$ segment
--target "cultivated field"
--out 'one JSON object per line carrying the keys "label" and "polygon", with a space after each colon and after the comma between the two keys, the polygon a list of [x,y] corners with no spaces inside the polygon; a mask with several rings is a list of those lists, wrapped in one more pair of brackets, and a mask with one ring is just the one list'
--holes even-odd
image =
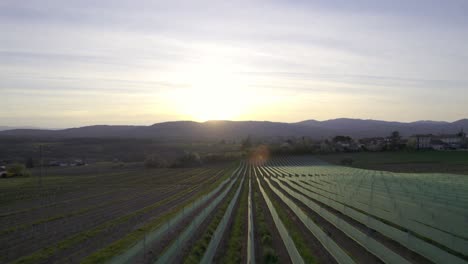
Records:
{"label": "cultivated field", "polygon": [[0,249],[0,262],[27,263],[299,263],[468,263],[468,179],[465,175],[443,174],[407,174],[368,170],[330,165],[312,157],[277,157],[266,161],[257,160],[206,168],[141,170],[135,169],[105,170],[98,174],[82,173],[44,178],[40,188],[36,179],[13,179],[1,182]]}
{"label": "cultivated field", "polygon": [[352,167],[375,170],[380,170],[396,172],[419,173],[432,173],[436,172],[441,173],[463,174],[468,175],[468,151],[442,151],[429,150],[425,151],[394,151],[372,152],[339,153],[319,154],[316,158],[335,164],[340,164],[343,159],[353,159]]}

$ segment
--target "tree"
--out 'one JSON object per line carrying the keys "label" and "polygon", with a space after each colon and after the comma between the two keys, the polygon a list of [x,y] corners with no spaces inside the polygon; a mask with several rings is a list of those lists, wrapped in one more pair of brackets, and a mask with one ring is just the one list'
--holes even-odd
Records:
{"label": "tree", "polygon": [[200,166],[202,165],[202,161],[199,154],[195,152],[191,152],[185,151],[183,155],[177,159],[173,165],[171,166],[176,167],[195,167]]}
{"label": "tree", "polygon": [[400,144],[401,137],[398,131],[393,131],[390,136],[389,138],[390,140],[390,149],[394,150],[399,148],[399,144]]}

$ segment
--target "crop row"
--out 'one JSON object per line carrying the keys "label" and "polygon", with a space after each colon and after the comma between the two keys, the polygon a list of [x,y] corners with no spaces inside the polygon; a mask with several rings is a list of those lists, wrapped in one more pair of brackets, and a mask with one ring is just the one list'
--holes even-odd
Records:
{"label": "crop row", "polygon": [[[443,202],[453,201],[449,215],[443,220],[450,221],[453,225],[450,230],[442,230],[428,224],[427,219],[422,219],[424,215],[438,207],[437,203],[431,203],[435,198],[430,199],[432,193],[447,190],[458,190],[458,188],[441,187],[439,191],[434,185],[435,179],[431,178],[430,191],[401,198],[397,196],[406,192],[420,190],[425,188],[412,186],[401,192],[397,191],[399,185],[397,181],[403,176],[374,171],[372,172],[328,165],[312,159],[305,161],[286,159],[274,159],[265,164],[253,164],[259,187],[263,186],[265,199],[271,199],[270,211],[278,214],[277,228],[282,234],[283,243],[288,246],[289,255],[293,262],[314,262],[314,257],[302,248],[309,235],[318,239],[321,245],[314,245],[318,248],[323,247],[332,255],[335,260],[341,263],[370,262],[380,261],[388,263],[428,263],[432,262],[443,263],[467,263],[466,252],[468,248],[464,234],[465,226],[463,208],[458,208],[457,201],[464,199],[464,195],[449,195]],[[291,221],[291,214],[283,214],[289,210],[293,212],[292,219],[298,218],[309,231],[306,235],[298,233]],[[419,200],[426,199],[424,203],[427,207],[421,210],[419,219],[415,206],[412,213],[404,211],[405,207],[414,204],[414,200]],[[372,195],[361,199],[356,191],[356,186],[366,185],[370,181]],[[391,219],[378,211],[389,211],[396,210],[400,212],[398,219]],[[388,204],[379,204],[372,201],[372,197],[378,197],[379,201],[391,200],[395,202]],[[413,181],[407,181],[403,178],[404,183],[418,184]],[[409,225],[410,219],[418,224]],[[462,231],[460,235],[454,235],[455,231]],[[447,185],[447,177],[443,176],[444,181]],[[430,223],[436,226],[437,220]],[[454,182],[459,180],[455,177]],[[297,250],[292,248],[291,243]],[[425,220],[425,224],[420,224]],[[350,190],[353,194],[349,195]]]}

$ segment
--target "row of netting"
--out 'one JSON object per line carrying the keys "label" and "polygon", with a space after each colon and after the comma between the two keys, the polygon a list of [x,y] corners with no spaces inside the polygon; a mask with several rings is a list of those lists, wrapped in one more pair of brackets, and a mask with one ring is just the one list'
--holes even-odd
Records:
{"label": "row of netting", "polygon": [[[360,188],[369,188],[371,185],[375,192],[384,191],[390,191],[393,195],[397,195],[401,198],[420,203],[425,203],[429,206],[441,206],[455,212],[467,212],[468,193],[467,192],[468,184],[465,176],[461,175],[447,174],[420,174],[396,173],[348,168],[337,166],[318,166],[314,164],[310,164],[307,166],[283,166],[279,163],[278,168],[287,168],[287,173],[308,176],[326,176],[329,174],[336,174],[357,175],[371,177],[383,177],[386,181],[384,182],[380,181],[374,182],[372,178],[361,183]],[[314,174],[310,175],[310,166],[314,166]],[[363,185],[367,183],[367,186]]]}
{"label": "row of netting", "polygon": [[116,256],[109,262],[120,264],[129,263],[133,263],[137,257],[145,253],[146,247],[159,240],[165,235],[175,228],[178,225],[189,215],[201,207],[206,202],[210,200],[221,190],[226,187],[226,190],[222,193],[225,194],[234,184],[244,166],[242,164],[233,172],[231,176],[220,183],[217,187],[186,206],[178,213],[158,228],[145,235],[145,237],[132,246],[122,254]]}
{"label": "row of netting", "polygon": [[[357,177],[342,175],[331,175],[326,179],[321,182],[311,176],[286,177],[313,186],[313,190],[329,198],[366,212],[371,215],[385,220],[409,230],[423,237],[426,237],[450,249],[465,255],[467,255],[468,245],[465,232],[467,231],[466,216],[450,214],[444,210],[444,214],[440,216],[439,212],[444,209],[434,210],[430,210],[425,207],[419,207],[414,204],[405,203],[396,198],[384,198],[375,194],[369,197],[363,196],[364,190],[354,191],[350,191],[351,181]],[[376,206],[376,201],[381,200],[394,201],[386,206]],[[444,230],[434,224],[436,218],[440,224],[442,222],[450,226],[444,226]],[[327,184],[324,182],[336,182],[340,184]]]}
{"label": "row of netting", "polygon": [[[399,225],[416,233],[429,238],[455,251],[466,254],[468,246],[467,242],[468,232],[468,213],[450,211],[450,210],[444,207],[435,207],[428,203],[413,202],[407,199],[401,194],[396,194],[389,190],[383,191],[372,187],[381,182],[388,186],[387,182],[393,179],[393,173],[389,173],[380,175],[368,175],[354,171],[350,173],[344,173],[340,171],[343,167],[322,168],[325,166],[316,167],[312,166],[307,168],[308,174],[299,174],[295,168],[274,166],[268,167],[276,172],[271,175],[277,175],[299,179],[315,187],[314,189],[322,192],[329,197],[357,208],[375,216]],[[370,182],[371,187],[369,189],[361,188],[366,182]],[[439,214],[442,210],[445,214]],[[404,189],[404,185],[400,188]]]}
{"label": "row of netting", "polygon": [[215,231],[214,232],[202,258],[201,263],[205,264],[212,263],[218,247],[226,229],[230,219],[235,205],[238,200],[239,195],[242,188],[245,176],[243,176],[239,186],[233,198],[230,202],[224,214],[222,219],[219,223]]}
{"label": "row of netting", "polygon": [[338,263],[356,263],[335,241],[327,234],[304,212],[290,199],[277,189],[269,182],[268,178],[264,177],[265,182],[274,193],[294,212],[301,221],[307,228],[320,242],[324,247]]}
{"label": "row of netting", "polygon": [[304,262],[295,245],[288,231],[282,222],[278,215],[275,208],[270,199],[264,190],[259,180],[258,176],[255,176],[261,193],[266,203],[272,217],[275,225],[283,242],[288,253],[292,263],[296,263],[303,264]]}
{"label": "row of netting", "polygon": [[248,203],[248,228],[247,249],[247,264],[255,264],[255,247],[254,236],[255,232],[254,227],[253,210],[252,205],[252,192],[251,177],[249,177],[249,182]]}
{"label": "row of netting", "polygon": [[465,263],[463,260],[425,241],[413,236],[409,232],[404,232],[387,224],[336,201],[324,197],[298,185],[291,185],[301,193],[295,191],[283,184],[291,180],[272,177],[265,180],[276,182],[281,188],[289,194],[303,203],[312,210],[316,212],[329,222],[331,223],[369,251],[387,263],[405,263],[405,260],[401,259],[398,255],[379,242],[372,238],[367,234],[349,224],[340,217],[331,213],[313,200],[315,200],[327,205],[336,210],[371,228],[410,249],[439,263],[443,263],[447,261],[451,263]]}
{"label": "row of netting", "polygon": [[[421,222],[415,221],[411,216],[418,214],[417,208],[402,210],[396,210],[398,214],[392,213],[390,209],[395,209],[395,205],[389,208],[379,209],[367,200],[360,198],[359,191],[349,195],[350,187],[359,176],[354,175],[357,170],[340,167],[329,166],[322,163],[318,165],[303,166],[284,166],[285,164],[273,164],[263,168],[266,175],[279,177],[277,180],[295,182],[292,186],[316,200],[322,202],[364,224],[378,231],[412,250],[439,262],[445,262],[449,259],[451,263],[466,263],[460,258],[467,255],[468,246],[465,239],[452,233],[448,233]],[[460,221],[463,219],[454,220],[449,218],[452,230],[458,234],[466,232],[466,222]],[[345,173],[341,171],[349,171],[353,173]],[[400,226],[405,228],[398,228],[394,226]],[[437,242],[432,244],[431,240]]]}
{"label": "row of netting", "polygon": [[[314,174],[322,172],[326,174],[330,173],[345,174],[355,174],[373,176],[371,175],[384,176],[392,176],[394,180],[388,180],[390,190],[404,197],[408,196],[416,200],[424,202],[430,202],[430,206],[439,204],[456,210],[467,211],[468,193],[467,194],[468,183],[464,175],[425,173],[421,174],[407,173],[397,173],[369,170],[321,164],[313,161],[304,166],[289,166],[283,162],[278,162],[279,167],[287,167],[288,171],[305,174],[310,173],[310,166],[314,166]],[[375,189],[380,186],[374,186]],[[276,160],[271,163],[277,162]]]}
{"label": "row of netting", "polygon": [[[344,205],[363,211],[373,217],[380,218],[418,234],[423,237],[427,237],[455,251],[465,254],[467,253],[468,247],[467,240],[457,235],[464,228],[464,224],[459,221],[447,219],[451,222],[452,234],[433,227],[422,222],[415,221],[416,217],[411,216],[418,213],[417,208],[411,208],[414,210],[397,208],[394,212],[388,211],[388,209],[382,208],[377,208],[369,204],[367,200],[357,199],[352,195],[346,195],[346,190],[335,190],[331,188],[324,188],[322,184],[321,187],[312,181],[295,177],[286,177],[285,179],[295,182],[302,187],[319,194],[327,199],[333,200]],[[435,215],[436,211],[431,213]],[[389,208],[396,208],[394,206]]]}
{"label": "row of netting", "polygon": [[[312,199],[320,202],[359,222],[364,224],[370,228],[397,242],[411,250],[438,262],[441,263],[448,261],[451,263],[464,263],[461,259],[434,245],[414,236],[410,233],[397,228],[379,220],[367,214],[348,206],[343,203],[319,193],[321,191],[312,190],[298,184],[289,184],[293,187],[305,195],[307,201]],[[281,184],[282,182],[289,183],[297,180],[292,179],[272,178],[272,180]]]}
{"label": "row of netting", "polygon": [[[173,242],[154,262],[160,264],[173,263],[175,259],[180,252],[181,248],[183,248],[193,236],[201,225],[205,220],[221,202],[228,194],[234,185],[239,179],[239,177],[243,174],[239,172],[245,168],[242,168],[230,182],[225,190],[213,199],[210,199],[210,203],[202,210]],[[240,184],[237,191],[241,189],[242,185]]]}

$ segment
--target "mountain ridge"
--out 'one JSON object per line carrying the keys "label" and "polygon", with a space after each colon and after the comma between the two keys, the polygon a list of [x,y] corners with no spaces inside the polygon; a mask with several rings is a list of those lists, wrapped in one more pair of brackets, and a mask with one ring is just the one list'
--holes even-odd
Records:
{"label": "mountain ridge", "polygon": [[203,122],[189,121],[172,121],[157,123],[148,126],[136,125],[95,125],[54,130],[42,129],[16,129],[0,131],[0,136],[60,138],[105,138],[109,137],[128,138],[181,138],[186,139],[225,138],[240,138],[248,136],[261,137],[306,136],[317,139],[330,137],[338,135],[347,135],[356,138],[387,136],[393,131],[399,131],[402,136],[407,137],[413,134],[421,134],[456,133],[463,129],[468,131],[468,119],[461,119],[453,122],[424,120],[412,122],[387,121],[367,119],[338,118],[329,120],[319,121],[312,119],[292,123],[265,121],[246,121],[212,120]]}

